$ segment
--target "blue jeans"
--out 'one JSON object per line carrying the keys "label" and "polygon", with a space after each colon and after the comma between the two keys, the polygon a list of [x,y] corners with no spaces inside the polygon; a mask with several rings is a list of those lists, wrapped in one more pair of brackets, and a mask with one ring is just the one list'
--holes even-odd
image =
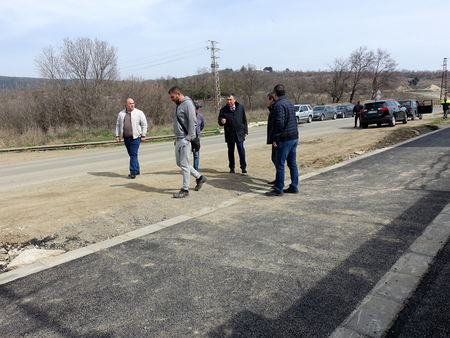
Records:
{"label": "blue jeans", "polygon": [[139,137],[135,139],[134,139],[130,137],[125,137],[124,139],[124,143],[126,147],[128,153],[130,157],[130,163],[129,165],[130,173],[139,174],[140,174],[140,168],[138,160],[138,150],[141,142],[141,138]]}
{"label": "blue jeans", "polygon": [[298,190],[298,169],[296,161],[296,150],[298,143],[298,139],[293,140],[277,142],[276,153],[275,155],[276,157],[275,165],[276,169],[276,181],[274,186],[274,190],[278,192],[283,192],[284,185],[285,171],[285,163],[287,160],[287,164],[290,170],[291,183],[290,186],[293,189]]}
{"label": "blue jeans", "polygon": [[235,166],[235,161],[234,154],[235,144],[236,146],[238,151],[240,162],[240,168],[242,169],[246,169],[245,153],[244,144],[243,146],[244,141],[240,142],[227,142],[228,150],[229,168],[234,170]]}
{"label": "blue jeans", "polygon": [[197,171],[198,171],[199,163],[199,151],[195,152],[193,152],[193,168]]}

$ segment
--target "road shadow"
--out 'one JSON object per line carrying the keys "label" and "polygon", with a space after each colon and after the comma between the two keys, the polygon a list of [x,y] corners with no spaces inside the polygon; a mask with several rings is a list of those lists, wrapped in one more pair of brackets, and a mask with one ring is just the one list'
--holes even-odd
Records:
{"label": "road shadow", "polygon": [[122,175],[114,172],[88,172],[87,174],[100,177],[105,177],[118,178],[122,178],[126,177]]}
{"label": "road shadow", "polygon": [[177,189],[162,189],[143,184],[133,182],[133,183],[111,185],[111,187],[122,187],[135,190],[138,191],[152,193],[167,194],[171,194],[178,191]]}

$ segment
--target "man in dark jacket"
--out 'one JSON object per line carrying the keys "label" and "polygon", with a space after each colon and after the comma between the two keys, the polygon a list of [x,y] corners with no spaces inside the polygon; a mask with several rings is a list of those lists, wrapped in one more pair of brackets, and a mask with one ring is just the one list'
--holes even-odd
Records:
{"label": "man in dark jacket", "polygon": [[[272,93],[267,94],[268,100],[267,107],[269,111],[267,129],[267,144],[273,145],[272,146],[271,159],[274,165],[275,165],[276,153],[276,149],[273,144],[272,130],[273,126],[273,107],[272,107],[275,102],[275,100]],[[267,183],[271,185],[275,184],[276,180],[272,180],[274,181],[270,181]]]}
{"label": "man in dark jacket", "polygon": [[228,151],[228,156],[230,173],[235,173],[235,167],[234,150],[236,145],[238,151],[242,173],[247,173],[246,166],[244,143],[245,138],[248,134],[248,126],[244,107],[235,100],[234,94],[229,94],[227,97],[227,104],[219,111],[218,122],[220,126],[224,126],[225,138],[225,142],[227,143]]}
{"label": "man in dark jacket", "polygon": [[[276,101],[272,106],[273,114],[273,120],[272,133],[273,145],[276,149],[275,157],[276,175],[276,181],[273,189],[265,194],[268,196],[280,196],[284,193],[298,193],[298,169],[296,161],[296,150],[298,143],[298,128],[293,104],[285,97],[285,87],[281,84],[274,86],[273,95]],[[290,170],[291,182],[290,186],[284,190],[285,163],[286,161]]]}
{"label": "man in dark jacket", "polygon": [[356,105],[355,105],[353,109],[354,121],[354,128],[357,128],[357,124],[359,119],[360,119],[361,114],[361,110],[364,108],[360,103],[360,101],[358,101]]}

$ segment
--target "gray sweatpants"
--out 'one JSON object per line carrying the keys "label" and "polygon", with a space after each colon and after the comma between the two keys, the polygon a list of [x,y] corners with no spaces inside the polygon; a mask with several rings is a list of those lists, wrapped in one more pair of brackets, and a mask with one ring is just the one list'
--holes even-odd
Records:
{"label": "gray sweatpants", "polygon": [[183,182],[182,189],[189,190],[190,178],[191,173],[197,180],[201,175],[190,165],[191,143],[184,139],[176,139],[175,151],[176,163],[181,169],[183,178]]}

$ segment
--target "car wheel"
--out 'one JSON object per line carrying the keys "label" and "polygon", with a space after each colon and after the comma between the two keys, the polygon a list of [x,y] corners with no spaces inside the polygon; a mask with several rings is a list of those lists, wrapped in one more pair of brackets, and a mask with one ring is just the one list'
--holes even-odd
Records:
{"label": "car wheel", "polygon": [[320,121],[323,121],[325,118],[323,114],[322,114],[320,118]]}
{"label": "car wheel", "polygon": [[312,117],[310,114],[308,117],[307,123],[311,123],[312,121]]}
{"label": "car wheel", "polygon": [[361,127],[365,129],[366,128],[368,128],[368,124],[366,123],[361,123]]}
{"label": "car wheel", "polygon": [[337,115],[338,114],[334,113],[333,118],[335,121],[337,119]]}
{"label": "car wheel", "polygon": [[382,124],[381,123],[377,123],[377,127],[381,127]]}
{"label": "car wheel", "polygon": [[403,121],[403,124],[407,124],[408,120],[408,117],[406,113],[405,116],[405,117]]}
{"label": "car wheel", "polygon": [[394,125],[395,127],[396,121],[394,114],[393,116],[392,114],[391,121],[390,120],[389,125],[393,127]]}
{"label": "car wheel", "polygon": [[297,115],[296,120],[297,118],[297,124],[301,123],[300,122],[300,119]]}

